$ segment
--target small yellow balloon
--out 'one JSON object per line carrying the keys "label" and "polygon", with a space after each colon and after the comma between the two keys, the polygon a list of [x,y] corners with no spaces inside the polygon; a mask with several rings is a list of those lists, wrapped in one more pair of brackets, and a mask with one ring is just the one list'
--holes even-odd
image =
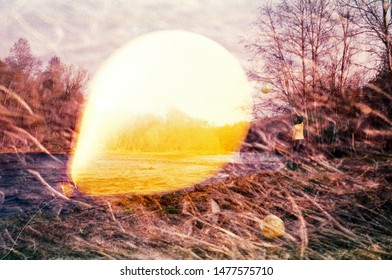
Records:
{"label": "small yellow balloon", "polygon": [[271,215],[266,216],[262,222],[261,226],[260,226],[262,234],[266,237],[269,238],[275,238],[280,237],[284,235],[285,229],[284,223],[280,218],[276,216],[271,214]]}
{"label": "small yellow balloon", "polygon": [[265,94],[268,94],[270,92],[270,88],[269,85],[265,85],[261,88],[261,92]]}

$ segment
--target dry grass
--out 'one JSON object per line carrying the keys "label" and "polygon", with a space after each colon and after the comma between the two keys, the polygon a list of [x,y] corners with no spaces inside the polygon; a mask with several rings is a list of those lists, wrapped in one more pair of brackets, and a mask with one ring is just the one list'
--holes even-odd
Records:
{"label": "dry grass", "polygon": [[[379,155],[370,157],[329,161],[332,171],[311,160],[302,164],[303,170],[293,171],[286,169],[268,171],[264,170],[234,178],[223,179],[207,185],[200,184],[188,190],[176,193],[144,196],[134,195],[107,197],[86,197],[76,192],[69,201],[56,194],[39,212],[29,216],[15,217],[0,221],[0,255],[7,259],[152,259],[392,259],[392,238],[390,232],[392,228],[392,191],[390,187],[391,157]],[[260,221],[269,213],[279,216],[285,223],[286,233],[281,239],[266,239],[260,232]]]}

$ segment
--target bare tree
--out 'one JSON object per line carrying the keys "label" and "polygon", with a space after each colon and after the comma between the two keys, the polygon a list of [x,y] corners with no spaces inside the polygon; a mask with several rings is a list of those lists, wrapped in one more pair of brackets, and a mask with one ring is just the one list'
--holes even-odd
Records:
{"label": "bare tree", "polygon": [[81,94],[88,79],[88,74],[86,70],[79,68],[76,67],[72,65],[63,65],[63,81],[65,86],[65,90],[64,94],[69,97],[76,94]]}
{"label": "bare tree", "polygon": [[27,40],[21,37],[10,49],[9,56],[5,58],[5,62],[10,69],[9,73],[10,73],[9,77],[5,86],[18,94],[22,98],[26,100],[34,108],[38,106],[39,101],[37,85],[35,78],[40,74],[42,62],[32,54],[30,46]]}
{"label": "bare tree", "polygon": [[287,102],[292,112],[304,114],[307,120],[309,115],[313,115],[317,109],[313,108],[313,113],[309,112],[309,104],[316,102],[322,84],[321,80],[329,62],[326,58],[326,54],[334,47],[333,37],[337,22],[332,17],[330,1],[290,0],[273,5],[267,4],[262,7],[256,25],[258,32],[246,46],[258,61],[263,60],[264,66],[260,71],[251,71],[251,77],[271,83],[276,91],[280,93],[282,97],[279,101]]}
{"label": "bare tree", "polygon": [[336,1],[333,6],[333,17],[336,23],[333,33],[334,35],[332,47],[323,55],[328,62],[326,66],[326,72],[322,80],[327,85],[322,85],[323,88],[326,88],[330,95],[335,96],[340,98],[346,93],[348,88],[354,88],[363,83],[370,78],[372,73],[364,71],[364,64],[370,65],[369,56],[365,54],[367,45],[362,42],[366,41],[363,35],[363,31],[358,25],[360,18],[358,11],[344,4],[340,1]]}
{"label": "bare tree", "polygon": [[355,9],[338,1],[320,0],[287,0],[274,4],[266,4],[260,8],[259,16],[255,24],[257,32],[248,39],[245,46],[253,56],[251,60],[255,62],[254,68],[249,71],[249,76],[258,82],[269,83],[273,84],[273,92],[277,94],[277,103],[267,99],[264,103],[271,107],[274,102],[276,108],[282,108],[283,103],[293,113],[298,113],[304,115],[306,120],[305,124],[308,131],[314,135],[320,135],[324,121],[333,117],[330,113],[339,113],[334,109],[339,107],[339,99],[348,93],[347,86],[358,87],[360,81],[358,77],[364,76],[361,60],[364,56],[362,37],[362,32],[358,24],[360,13]]}
{"label": "bare tree", "polygon": [[88,74],[86,70],[70,65],[64,64],[59,57],[55,56],[49,60],[45,71],[42,76],[42,83],[45,89],[50,91],[44,93],[45,98],[51,99],[55,99],[62,98],[67,100],[71,99],[77,95],[81,95],[84,88],[88,79]]}
{"label": "bare tree", "polygon": [[255,68],[250,71],[250,77],[258,81],[268,82],[273,85],[274,89],[280,93],[277,102],[283,102],[293,108],[298,106],[298,97],[306,100],[307,85],[306,78],[307,74],[306,61],[305,14],[304,5],[304,1],[299,1],[295,8],[290,6],[291,2],[283,2],[278,7],[267,4],[260,8],[259,18],[255,24],[257,28],[257,32],[253,38],[247,42],[245,47],[253,54],[253,61],[257,61]]}
{"label": "bare tree", "polygon": [[[368,51],[378,53],[379,64],[386,68],[390,72],[392,72],[392,46],[391,35],[392,17],[391,0],[345,0],[345,5],[357,10],[361,17],[361,21],[357,24],[366,32],[368,40],[373,47]],[[375,45],[378,48],[374,48]]]}
{"label": "bare tree", "polygon": [[38,73],[42,64],[42,63],[39,59],[32,55],[30,45],[26,39],[22,38],[15,42],[13,46],[10,50],[9,56],[5,58],[5,62],[13,71],[20,72],[24,73],[28,78]]}

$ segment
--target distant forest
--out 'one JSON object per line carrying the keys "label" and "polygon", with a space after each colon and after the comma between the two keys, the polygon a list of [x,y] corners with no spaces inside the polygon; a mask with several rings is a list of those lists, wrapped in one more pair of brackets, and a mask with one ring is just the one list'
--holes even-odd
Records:
{"label": "distant forest", "polygon": [[147,115],[140,115],[134,118],[126,127],[122,127],[114,136],[107,141],[106,146],[107,151],[130,152],[188,153],[205,154],[211,153],[214,154],[228,154],[238,149],[246,135],[247,130],[249,126],[247,122],[239,122],[231,125],[217,126],[212,125],[205,121],[193,118],[178,109],[174,108],[168,111],[165,118],[151,114]]}

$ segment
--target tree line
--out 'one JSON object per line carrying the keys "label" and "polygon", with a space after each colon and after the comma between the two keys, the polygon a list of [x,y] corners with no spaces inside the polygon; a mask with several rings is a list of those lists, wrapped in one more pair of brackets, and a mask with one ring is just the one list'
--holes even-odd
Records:
{"label": "tree line", "polygon": [[29,42],[25,38],[20,38],[11,47],[8,55],[0,63],[0,123],[1,129],[0,134],[1,152],[21,152],[43,151],[56,153],[69,151],[73,140],[77,116],[81,105],[84,99],[83,92],[88,76],[86,71],[69,64],[64,64],[58,56],[51,57],[46,65],[37,57],[32,54]]}
{"label": "tree line", "polygon": [[175,107],[167,111],[166,117],[162,117],[152,114],[145,114],[134,116],[132,121],[129,122],[112,136],[108,135],[108,139],[105,144],[105,150],[116,152],[142,153],[146,152],[151,153],[178,153],[182,154],[186,153],[195,154],[229,154],[238,149],[245,134],[248,126],[248,122],[240,122],[218,126],[190,116]]}

